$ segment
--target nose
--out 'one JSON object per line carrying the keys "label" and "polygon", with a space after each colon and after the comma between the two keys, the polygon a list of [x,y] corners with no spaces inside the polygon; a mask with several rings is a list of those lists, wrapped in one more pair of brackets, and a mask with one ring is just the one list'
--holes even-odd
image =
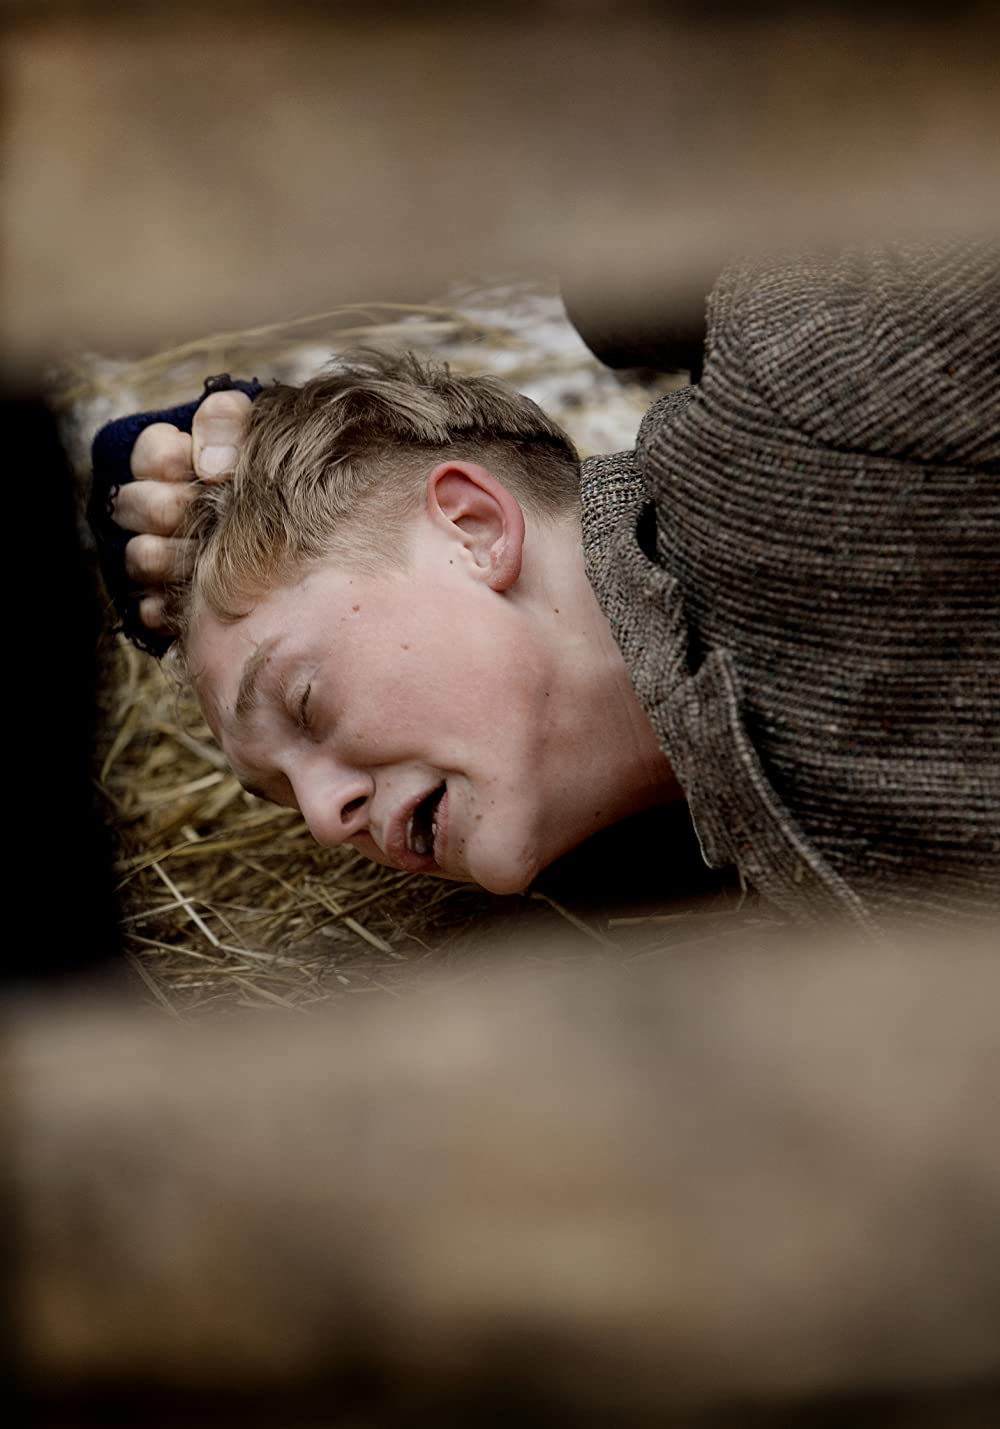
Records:
{"label": "nose", "polygon": [[366,830],[369,824],[371,802],[374,792],[374,780],[362,772],[339,767],[332,769],[306,768],[292,780],[297,804],[311,833],[318,843],[327,847],[337,846]]}

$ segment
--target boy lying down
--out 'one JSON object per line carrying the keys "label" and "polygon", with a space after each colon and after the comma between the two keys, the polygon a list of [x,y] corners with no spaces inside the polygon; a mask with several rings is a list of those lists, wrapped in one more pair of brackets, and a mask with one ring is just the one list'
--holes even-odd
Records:
{"label": "boy lying down", "polygon": [[686,798],[708,864],[734,864],[775,904],[801,918],[840,917],[872,929],[903,914],[926,920],[989,915],[1000,899],[1000,292],[995,250],[886,249],[750,261],[727,270],[710,296],[701,380],[649,409],[632,451],[580,462],[567,436],[533,403],[492,377],[461,377],[408,355],[357,354],[299,388],[216,383],[200,404],[114,423],[95,440],[95,522],[128,632],[159,653],[171,642],[240,781],[258,796],[298,808],[322,845],[350,843],[378,862],[515,892],[586,837],[638,810]]}

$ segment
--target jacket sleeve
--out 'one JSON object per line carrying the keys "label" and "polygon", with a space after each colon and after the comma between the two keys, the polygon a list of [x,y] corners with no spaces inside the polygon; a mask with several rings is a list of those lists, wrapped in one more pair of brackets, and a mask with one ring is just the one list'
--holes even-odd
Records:
{"label": "jacket sleeve", "polygon": [[727,269],[710,299],[707,368],[741,375],[785,422],[817,443],[842,451],[982,469],[1000,468],[1000,250],[994,242],[958,244],[904,245],[748,261]]}
{"label": "jacket sleeve", "polygon": [[113,521],[113,504],[120,488],[133,480],[129,461],[137,438],[145,428],[156,423],[168,423],[187,433],[191,432],[194,415],[207,396],[217,391],[238,390],[254,399],[262,389],[258,381],[233,380],[227,373],[208,379],[200,397],[191,402],[172,408],[130,415],[107,424],[97,433],[92,446],[92,481],[87,510],[88,519],[95,538],[102,575],[124,633],[139,649],[161,657],[173,642],[171,638],[146,629],[139,617],[140,592],[129,579],[125,567],[125,549],[133,533],[124,530]]}

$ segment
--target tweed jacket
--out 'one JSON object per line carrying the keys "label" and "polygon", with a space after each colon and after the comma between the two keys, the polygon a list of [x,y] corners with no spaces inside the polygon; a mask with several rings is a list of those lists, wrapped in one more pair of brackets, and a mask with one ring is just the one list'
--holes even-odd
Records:
{"label": "tweed jacket", "polygon": [[735,863],[771,901],[800,918],[840,915],[872,929],[903,914],[932,922],[961,913],[988,918],[1000,904],[1000,279],[996,253],[986,248],[892,249],[752,261],[729,269],[709,299],[705,367],[701,382],[655,404],[642,424],[635,452],[587,460],[582,477],[583,538],[588,574],[627,663],[635,688],[683,787],[707,863]]}

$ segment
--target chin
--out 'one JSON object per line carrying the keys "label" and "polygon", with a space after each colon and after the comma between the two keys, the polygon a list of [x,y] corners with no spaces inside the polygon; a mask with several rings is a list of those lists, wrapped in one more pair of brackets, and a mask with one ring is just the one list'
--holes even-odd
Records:
{"label": "chin", "polygon": [[476,869],[473,874],[475,881],[489,893],[504,896],[525,893],[545,865],[536,860],[529,862],[519,862],[505,865],[500,863]]}

